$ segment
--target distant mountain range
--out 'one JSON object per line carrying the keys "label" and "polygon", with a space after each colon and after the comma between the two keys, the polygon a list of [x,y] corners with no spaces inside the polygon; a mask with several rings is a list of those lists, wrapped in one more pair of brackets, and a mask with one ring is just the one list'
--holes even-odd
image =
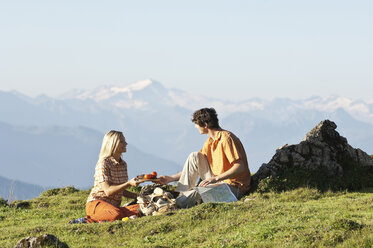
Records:
{"label": "distant mountain range", "polygon": [[[70,185],[77,187],[85,187],[93,185],[93,178],[95,165],[97,161],[103,135],[102,133],[85,127],[14,127],[0,122],[0,148],[2,160],[0,170],[0,175],[25,182],[40,185],[45,187],[56,186],[60,187]],[[153,156],[141,151],[132,145],[128,145],[128,152],[123,154],[123,159],[127,162],[128,166],[129,176],[133,177],[142,173],[149,173],[154,170],[158,170],[159,173],[171,172],[175,173],[182,167],[175,163]]]}
{"label": "distant mountain range", "polygon": [[0,176],[0,198],[2,198],[9,201],[30,199],[39,196],[41,192],[42,192],[48,188],[26,183],[21,182],[17,180],[11,180]]}
{"label": "distant mountain range", "polygon": [[313,110],[321,112],[331,113],[339,109],[343,109],[355,118],[373,124],[373,98],[368,100],[355,100],[344,97],[335,96],[323,97],[314,96],[307,99],[297,100],[281,98],[271,100],[267,100],[256,98],[238,102],[234,100],[230,101],[212,98],[204,97],[200,95],[191,94],[178,89],[167,89],[160,83],[154,80],[147,79],[123,87],[113,86],[102,86],[92,90],[73,90],[67,93],[61,95],[58,99],[92,100],[102,106],[110,106],[122,109],[150,110],[156,107],[179,107],[191,111],[195,110],[202,107],[213,106],[218,109],[220,114],[224,116],[228,116],[232,113],[238,112],[249,113],[255,113],[256,116],[264,116],[268,118],[268,113],[272,112],[276,112],[276,116],[285,121],[289,115],[293,115],[295,110]]}
{"label": "distant mountain range", "polygon": [[90,186],[93,182],[94,168],[104,133],[112,129],[123,131],[129,143],[128,153],[123,156],[128,163],[131,176],[148,171],[157,170],[163,173],[171,174],[180,169],[189,153],[200,149],[207,137],[198,133],[190,119],[194,110],[203,107],[213,107],[217,110],[222,127],[235,133],[244,144],[249,161],[250,171],[255,172],[261,164],[269,161],[278,147],[285,144],[298,143],[310,129],[323,119],[332,119],[338,126],[338,132],[347,138],[350,144],[372,154],[373,150],[373,100],[354,100],[339,96],[321,97],[313,97],[301,100],[287,99],[282,98],[273,100],[253,99],[238,102],[213,99],[175,89],[167,89],[159,82],[152,80],[144,80],[123,87],[113,86],[104,86],[91,90],[73,90],[56,98],[45,96],[32,98],[16,92],[0,92],[0,154],[3,159],[0,165],[0,175],[10,178],[45,186],[75,185],[79,187]]}

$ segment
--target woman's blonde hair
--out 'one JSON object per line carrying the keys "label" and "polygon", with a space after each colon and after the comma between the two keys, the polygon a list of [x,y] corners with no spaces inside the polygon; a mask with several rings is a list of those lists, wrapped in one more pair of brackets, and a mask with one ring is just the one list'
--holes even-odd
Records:
{"label": "woman's blonde hair", "polygon": [[100,161],[106,158],[113,156],[114,152],[118,146],[120,142],[120,138],[123,137],[124,137],[122,132],[111,130],[105,135],[103,139],[101,148],[98,161]]}

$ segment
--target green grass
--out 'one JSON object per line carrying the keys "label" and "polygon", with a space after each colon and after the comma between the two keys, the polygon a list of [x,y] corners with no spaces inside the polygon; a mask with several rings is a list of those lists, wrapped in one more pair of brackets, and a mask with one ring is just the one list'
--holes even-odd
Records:
{"label": "green grass", "polygon": [[12,208],[0,204],[0,247],[14,247],[19,239],[29,236],[39,236],[45,233],[53,234],[70,247],[373,247],[373,189],[369,188],[358,192],[321,192],[315,189],[301,188],[281,193],[270,192],[264,193],[252,193],[236,203],[228,203],[202,204],[193,208],[184,210],[178,210],[168,215],[144,217],[124,222],[118,221],[110,223],[92,224],[67,224],[70,219],[81,217],[85,215],[85,202],[90,191],[58,190],[45,192],[39,197],[22,204],[16,202]]}
{"label": "green grass", "polygon": [[303,168],[295,167],[289,164],[286,168],[282,169],[275,177],[271,176],[259,181],[258,185],[252,185],[251,190],[261,192],[275,191],[279,192],[293,190],[302,187],[307,187],[316,188],[323,192],[330,190],[337,191],[341,191],[345,190],[356,191],[366,188],[373,188],[373,167],[369,166],[363,166],[347,158],[340,158],[339,161],[343,171],[342,175],[338,176],[333,174],[329,175],[330,173],[326,167],[322,167],[315,170],[308,170]]}

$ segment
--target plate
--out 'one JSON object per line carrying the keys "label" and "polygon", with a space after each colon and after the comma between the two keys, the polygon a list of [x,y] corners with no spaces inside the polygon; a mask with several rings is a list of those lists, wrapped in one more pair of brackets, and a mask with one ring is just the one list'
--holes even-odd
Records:
{"label": "plate", "polygon": [[158,178],[154,178],[156,179],[138,179],[137,182],[141,183],[145,182],[149,182],[158,183],[160,182],[160,179]]}

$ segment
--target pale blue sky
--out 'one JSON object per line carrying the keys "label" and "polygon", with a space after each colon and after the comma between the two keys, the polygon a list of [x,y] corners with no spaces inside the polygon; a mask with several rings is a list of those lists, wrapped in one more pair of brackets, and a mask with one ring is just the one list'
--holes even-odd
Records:
{"label": "pale blue sky", "polygon": [[278,97],[305,98],[314,95],[339,95],[354,98],[372,98],[373,86],[373,1],[315,0],[311,1],[291,0],[237,0],[229,1],[209,0],[167,1],[163,0],[135,1],[81,1],[77,0],[51,1],[16,1],[0,1],[0,90],[15,90],[34,96],[43,93],[54,96],[74,88],[91,89],[103,84],[124,85],[147,78],[152,78],[159,81],[169,88],[177,88],[207,96],[240,100],[253,97],[269,98]]}

